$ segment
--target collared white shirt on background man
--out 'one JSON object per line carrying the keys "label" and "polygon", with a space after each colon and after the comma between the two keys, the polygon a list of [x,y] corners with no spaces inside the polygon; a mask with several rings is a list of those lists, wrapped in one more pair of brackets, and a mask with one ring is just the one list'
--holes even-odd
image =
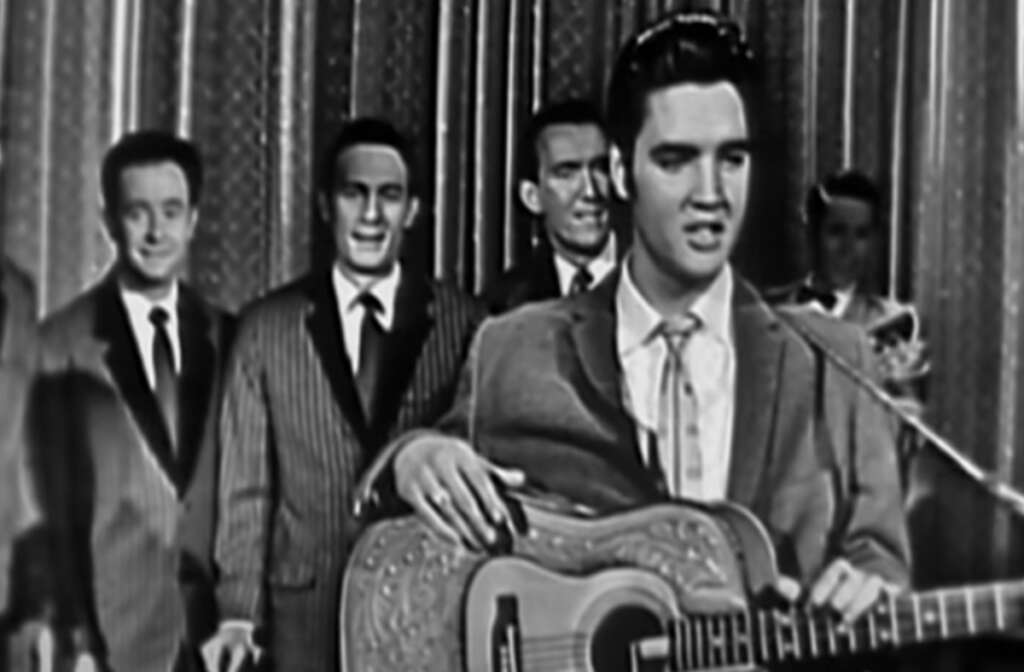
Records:
{"label": "collared white shirt on background man", "polygon": [[389,274],[371,284],[365,290],[356,284],[339,269],[337,265],[333,265],[332,278],[333,288],[341,322],[345,351],[352,366],[353,373],[358,373],[359,357],[361,342],[362,323],[366,310],[357,299],[367,290],[380,301],[382,308],[378,320],[385,331],[390,331],[394,319],[396,294],[401,277],[401,269],[399,264],[395,264]]}
{"label": "collared white shirt on background man", "polygon": [[153,347],[156,328],[150,318],[151,311],[157,307],[163,308],[169,317],[166,326],[171,346],[175,372],[180,374],[182,357],[179,331],[178,298],[179,294],[178,283],[174,282],[167,296],[158,301],[154,301],[138,291],[119,285],[119,291],[138,350],[149,387],[155,390],[156,384],[155,365],[153,359]]}
{"label": "collared white shirt on background man", "polygon": [[[702,467],[701,492],[670,493],[704,501],[724,499],[728,485],[735,403],[735,343],[732,331],[733,274],[727,265],[715,280],[696,300],[689,311],[699,318],[701,326],[689,339],[684,351],[684,358],[695,392],[698,409],[698,428]],[[663,318],[640,293],[632,278],[628,263],[624,263],[616,293],[616,337],[617,355],[623,371],[625,403],[638,426],[639,442],[645,461],[650,462],[650,438],[657,435],[661,375],[668,355],[665,340],[657,332]],[[663,454],[669,447],[658,445],[661,465],[674,463]]]}
{"label": "collared white shirt on background man", "polygon": [[[615,234],[611,232],[605,246],[598,256],[589,261],[584,265],[590,273],[593,279],[589,287],[594,286],[607,276],[617,265],[617,245]],[[578,266],[572,263],[555,252],[554,257],[555,268],[558,277],[560,296],[568,296],[574,278],[578,270]]]}

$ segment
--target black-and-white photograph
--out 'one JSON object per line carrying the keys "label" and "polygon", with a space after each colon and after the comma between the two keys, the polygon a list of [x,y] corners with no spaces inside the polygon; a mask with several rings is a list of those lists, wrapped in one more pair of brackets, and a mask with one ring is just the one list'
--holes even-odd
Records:
{"label": "black-and-white photograph", "polygon": [[0,0],[0,672],[1018,672],[1024,656],[1024,0]]}

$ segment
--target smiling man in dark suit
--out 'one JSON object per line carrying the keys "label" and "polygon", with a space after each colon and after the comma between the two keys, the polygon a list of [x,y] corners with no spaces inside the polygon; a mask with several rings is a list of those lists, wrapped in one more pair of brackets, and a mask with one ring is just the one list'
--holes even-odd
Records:
{"label": "smiling man in dark suit", "polygon": [[213,477],[196,475],[215,466],[212,443],[203,441],[217,395],[217,374],[230,328],[229,319],[178,278],[197,224],[202,175],[199,153],[191,143],[162,132],[144,131],[124,135],[104,156],[101,177],[105,221],[118,253],[112,269],[101,281],[43,323],[43,407],[39,429],[46,514],[55,532],[57,565],[61,586],[61,612],[71,627],[74,652],[106,670],[189,670],[199,659],[186,640],[204,637],[202,619],[212,619],[212,585],[202,567],[209,557],[210,534],[193,546],[185,543],[184,529],[211,525],[212,507],[197,504],[214,500],[193,487],[194,483],[213,484]]}
{"label": "smiling man in dark suit", "polygon": [[728,263],[746,212],[757,127],[754,60],[737,26],[722,17],[702,13],[673,15],[627,41],[617,59],[608,94],[612,181],[630,207],[635,242],[620,270],[592,291],[566,300],[534,305],[485,322],[474,340],[453,409],[434,431],[420,431],[394,443],[393,473],[398,493],[441,533],[474,544],[496,541],[496,526],[509,517],[491,478],[517,486],[522,480],[603,511],[677,496],[703,501],[728,499],[751,508],[768,529],[787,579],[777,586],[784,596],[796,598],[801,585],[810,603],[829,606],[849,621],[858,618],[888,589],[908,582],[907,549],[892,430],[879,405],[826,355],[822,344],[854,366],[869,367],[871,350],[858,330],[807,310],[782,314],[771,310]]}
{"label": "smiling man in dark suit", "polygon": [[517,194],[521,204],[539,225],[539,241],[530,257],[507,271],[487,293],[486,300],[492,312],[503,312],[524,303],[571,295],[590,289],[616,267],[619,258],[616,237],[612,229],[609,211],[608,141],[600,111],[587,100],[571,99],[547,105],[532,116],[521,139],[517,157]]}
{"label": "smiling man in dark suit", "polygon": [[274,669],[296,672],[337,670],[338,596],[346,556],[358,530],[352,508],[353,490],[361,473],[380,447],[403,431],[433,422],[450,404],[461,363],[483,308],[451,286],[422,277],[397,259],[404,235],[416,217],[418,205],[409,144],[389,123],[374,118],[351,121],[332,144],[320,173],[319,196],[323,218],[330,226],[336,253],[333,263],[256,302],[245,311],[230,361],[219,434],[223,453],[215,556],[221,573],[217,593],[223,619],[218,634],[203,648],[208,670],[238,670],[246,657],[270,656]]}

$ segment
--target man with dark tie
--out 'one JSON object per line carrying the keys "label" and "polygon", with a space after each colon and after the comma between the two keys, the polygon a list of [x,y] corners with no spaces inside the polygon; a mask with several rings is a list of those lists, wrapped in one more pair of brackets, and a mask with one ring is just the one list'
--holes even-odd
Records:
{"label": "man with dark tie", "polygon": [[530,120],[520,142],[517,159],[517,194],[521,204],[540,224],[540,235],[535,249],[526,261],[508,270],[487,293],[486,300],[492,312],[503,312],[524,303],[570,295],[588,290],[607,275],[618,262],[617,242],[609,218],[608,144],[600,111],[587,101],[573,99],[553,104],[539,110]]}
{"label": "man with dark tie", "polygon": [[331,145],[320,170],[318,195],[322,217],[330,228],[335,249],[334,262],[252,304],[244,313],[229,363],[219,433],[222,453],[216,556],[219,578],[217,594],[222,620],[218,633],[202,648],[208,671],[240,669],[246,659],[270,659],[274,670],[327,672],[338,670],[338,599],[347,553],[359,529],[352,509],[355,484],[380,447],[405,430],[431,423],[449,407],[468,342],[484,310],[458,289],[416,274],[412,263],[398,263],[405,231],[413,225],[419,204],[411,149],[406,139],[387,121],[369,118],[349,122]]}
{"label": "man with dark tie", "polygon": [[215,443],[203,440],[213,419],[220,364],[230,329],[229,316],[209,304],[179,278],[198,221],[203,169],[195,145],[164,132],[146,131],[126,134],[104,155],[101,173],[104,219],[118,254],[111,270],[100,282],[43,322],[43,367],[39,437],[46,515],[54,531],[62,619],[71,629],[71,643],[78,658],[110,670],[190,670],[198,663],[197,645],[215,622],[208,565],[212,535],[212,493]]}

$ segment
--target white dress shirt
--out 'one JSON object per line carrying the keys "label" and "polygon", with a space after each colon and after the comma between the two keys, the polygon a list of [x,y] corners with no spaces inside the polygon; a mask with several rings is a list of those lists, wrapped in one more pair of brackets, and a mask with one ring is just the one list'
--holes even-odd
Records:
{"label": "white dress shirt", "polygon": [[[724,500],[728,483],[735,401],[735,345],[732,329],[732,310],[733,280],[731,269],[727,266],[705,292],[699,295],[689,311],[699,318],[701,327],[688,339],[684,352],[684,359],[693,384],[698,408],[697,422],[702,466],[700,492],[669,493],[703,501]],[[628,263],[624,263],[616,293],[616,337],[617,353],[624,377],[624,401],[638,426],[639,442],[644,459],[649,463],[652,438],[657,436],[660,379],[668,352],[664,339],[656,332],[664,319],[642,295],[633,281]],[[668,446],[657,446],[661,465],[676,463],[664,454]]]}
{"label": "white dress shirt", "polygon": [[167,296],[158,301],[154,301],[138,291],[127,288],[123,285],[119,286],[121,300],[125,308],[147,380],[151,389],[155,390],[156,384],[155,365],[153,359],[153,347],[156,328],[150,318],[151,311],[157,307],[163,308],[168,316],[166,327],[170,341],[175,372],[180,374],[182,361],[179,329],[178,302],[179,290],[176,281]]}
{"label": "white dress shirt", "polygon": [[[611,232],[605,246],[599,255],[587,262],[584,266],[590,273],[593,279],[589,287],[595,286],[617,266],[617,245],[615,234]],[[578,266],[555,252],[554,261],[559,284],[560,296],[568,296],[574,278],[579,270]]]}
{"label": "white dress shirt", "polygon": [[342,272],[336,264],[333,268],[332,277],[333,286],[341,323],[345,351],[351,364],[353,373],[358,373],[362,325],[366,310],[357,299],[365,292],[369,292],[379,300],[383,311],[376,317],[384,331],[390,331],[394,318],[396,294],[401,277],[401,267],[396,263],[387,276],[373,282],[367,287],[360,286]]}

